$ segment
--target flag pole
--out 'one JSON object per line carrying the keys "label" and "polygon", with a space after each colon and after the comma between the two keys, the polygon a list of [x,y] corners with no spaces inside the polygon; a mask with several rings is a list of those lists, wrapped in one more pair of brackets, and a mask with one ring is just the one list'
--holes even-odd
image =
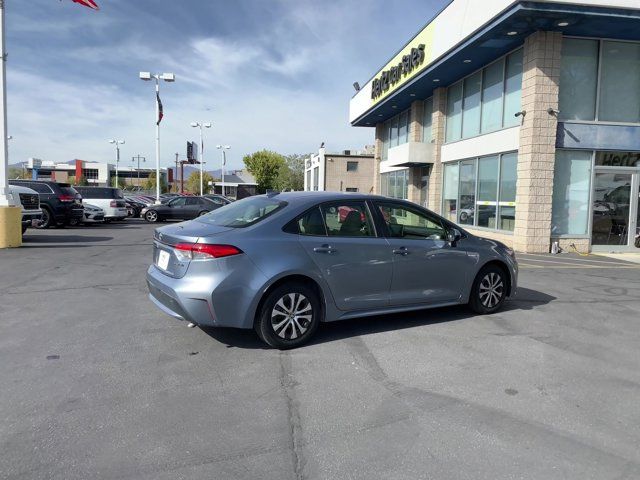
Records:
{"label": "flag pole", "polygon": [[156,141],[156,196],[156,204],[160,204],[160,139],[160,127],[159,108],[159,104],[158,100],[159,96],[159,80],[158,76],[155,77],[156,87]]}

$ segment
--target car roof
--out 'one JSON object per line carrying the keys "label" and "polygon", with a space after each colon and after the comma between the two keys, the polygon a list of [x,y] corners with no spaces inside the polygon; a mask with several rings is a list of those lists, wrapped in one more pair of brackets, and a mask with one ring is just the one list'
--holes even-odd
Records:
{"label": "car roof", "polygon": [[349,200],[348,201],[374,199],[382,200],[389,198],[378,195],[366,194],[355,192],[326,192],[322,191],[304,192],[286,192],[266,194],[271,198],[275,198],[280,200],[289,202],[293,201],[318,202]]}

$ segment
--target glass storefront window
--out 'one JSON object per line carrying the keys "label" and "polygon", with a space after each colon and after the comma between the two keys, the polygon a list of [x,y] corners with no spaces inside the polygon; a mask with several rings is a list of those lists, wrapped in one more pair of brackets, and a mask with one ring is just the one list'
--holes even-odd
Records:
{"label": "glass storefront window", "polygon": [[459,200],[458,223],[472,225],[474,224],[475,202],[476,176],[476,169],[475,160],[468,160],[460,162]]}
{"label": "glass storefront window", "polygon": [[558,150],[556,154],[554,173],[554,180],[552,214],[552,235],[586,235],[588,231],[589,202],[592,151]]}
{"label": "glass storefront window", "polygon": [[636,123],[640,122],[640,43],[603,41],[602,46],[601,87],[598,120]]}
{"label": "glass storefront window", "polygon": [[481,128],[482,132],[488,132],[500,129],[502,125],[503,80],[504,73],[503,70],[503,61],[498,61],[484,69],[483,78],[482,109],[482,123]]}
{"label": "glass storefront window", "polygon": [[517,152],[508,153],[449,163],[444,164],[443,193],[443,201],[442,206],[443,216],[449,220],[460,224],[513,232],[515,224],[517,169]]}
{"label": "glass storefront window", "polygon": [[461,138],[462,112],[462,82],[460,82],[449,88],[447,94],[447,108],[446,131],[446,142],[457,140]]}
{"label": "glass storefront window", "polygon": [[462,117],[462,137],[465,138],[478,135],[480,130],[480,110],[481,88],[481,72],[477,72],[464,80],[464,89]]}
{"label": "glass storefront window", "polygon": [[408,170],[406,169],[383,173],[380,174],[381,186],[380,190],[382,195],[394,198],[403,199],[407,199],[408,193]]}
{"label": "glass storefront window", "polygon": [[519,117],[515,117],[515,113],[521,111],[521,94],[523,67],[523,50],[521,49],[508,56],[506,60],[505,81],[504,106],[503,113],[503,128],[518,125],[520,121]]}
{"label": "glass storefront window", "polygon": [[477,224],[479,226],[496,229],[497,200],[498,194],[499,156],[483,157],[478,160],[478,197],[476,202]]}
{"label": "glass storefront window", "polygon": [[402,144],[407,143],[408,139],[408,112],[406,111],[399,114],[398,144]]}
{"label": "glass storefront window", "polygon": [[433,140],[432,131],[432,126],[433,104],[433,98],[430,98],[424,101],[423,120],[423,143],[429,143]]}
{"label": "glass storefront window", "polygon": [[444,164],[443,200],[443,216],[453,222],[457,222],[457,205],[459,176],[459,165],[457,161],[453,163]]}
{"label": "glass storefront window", "polygon": [[390,141],[389,143],[391,148],[398,145],[398,117],[396,116],[390,120],[390,126],[389,124],[390,133],[390,137],[389,135]]}
{"label": "glass storefront window", "polygon": [[560,118],[564,120],[576,120],[593,121],[595,117],[595,111],[598,69],[598,41],[568,38],[563,40],[562,49],[562,58],[560,78],[559,101]]}
{"label": "glass storefront window", "polygon": [[499,230],[513,231],[515,226],[515,210],[517,175],[517,153],[508,153],[501,156],[500,173],[499,206]]}
{"label": "glass storefront window", "polygon": [[386,121],[383,126],[382,151],[382,160],[388,159],[388,149],[408,142],[409,134],[410,113],[410,109],[401,113]]}

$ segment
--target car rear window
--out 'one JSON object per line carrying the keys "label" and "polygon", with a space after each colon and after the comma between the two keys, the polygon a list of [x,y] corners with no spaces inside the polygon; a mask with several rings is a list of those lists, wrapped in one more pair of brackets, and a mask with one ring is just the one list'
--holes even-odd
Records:
{"label": "car rear window", "polygon": [[80,187],[77,189],[84,198],[103,199],[124,199],[123,193],[121,189],[105,187]]}
{"label": "car rear window", "polygon": [[62,194],[67,195],[75,196],[78,193],[75,188],[74,188],[70,186],[60,186],[60,190]]}
{"label": "car rear window", "polygon": [[215,210],[208,214],[197,218],[197,221],[211,225],[235,228],[244,228],[259,222],[268,216],[285,207],[288,203],[264,196],[254,196],[226,205]]}

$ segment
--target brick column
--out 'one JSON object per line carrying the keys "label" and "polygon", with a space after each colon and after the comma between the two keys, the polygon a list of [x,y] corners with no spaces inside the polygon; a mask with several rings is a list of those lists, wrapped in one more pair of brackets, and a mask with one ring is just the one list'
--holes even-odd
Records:
{"label": "brick column", "polygon": [[373,179],[372,183],[373,187],[373,191],[370,193],[376,194],[380,194],[380,165],[382,154],[383,147],[384,123],[377,123],[375,129],[375,133],[374,156],[373,161],[374,165],[373,172]]}
{"label": "brick column", "polygon": [[524,51],[522,89],[522,110],[526,111],[520,131],[520,145],[518,155],[516,202],[516,214],[514,236],[514,248],[519,251],[533,253],[549,253],[551,230],[551,218],[557,118],[546,111],[550,108],[558,109],[558,101],[562,34],[558,32],[546,32],[540,31],[531,35],[525,40]]}
{"label": "brick column", "polygon": [[445,139],[446,99],[446,88],[436,88],[433,93],[433,103],[432,130],[434,142],[434,163],[432,167],[429,179],[428,208],[433,211],[439,213],[441,212],[442,194],[442,177],[441,148]]}
{"label": "brick column", "polygon": [[[415,100],[411,105],[409,124],[409,142],[422,142],[423,114],[424,103],[420,100]],[[408,190],[408,200],[418,204],[420,201],[420,167],[409,167]]]}

